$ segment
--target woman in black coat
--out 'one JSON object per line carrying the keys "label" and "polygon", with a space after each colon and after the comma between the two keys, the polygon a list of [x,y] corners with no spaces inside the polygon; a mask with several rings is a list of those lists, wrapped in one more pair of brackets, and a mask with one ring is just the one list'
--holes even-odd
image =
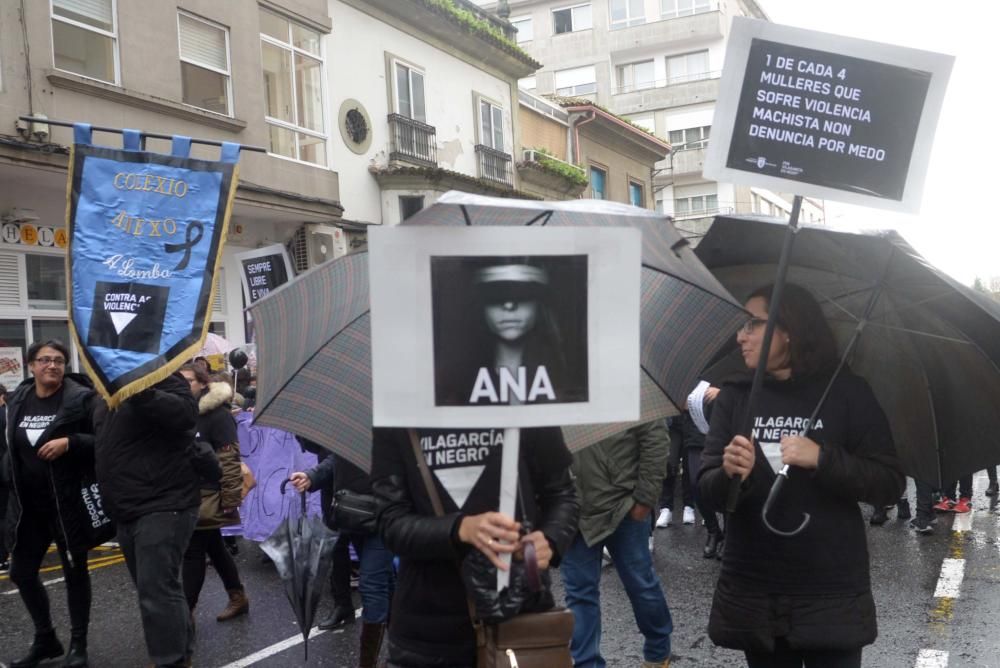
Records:
{"label": "woman in black coat", "polygon": [[63,666],[86,666],[91,590],[87,564],[87,551],[112,535],[113,530],[106,518],[85,504],[82,487],[94,481],[94,443],[91,403],[95,394],[90,381],[84,376],[64,373],[70,351],[58,340],[32,344],[28,350],[28,364],[33,376],[20,384],[8,398],[6,436],[9,447],[9,462],[11,475],[9,523],[11,560],[10,579],[16,585],[34,624],[35,639],[27,655],[10,665],[19,668],[30,668],[47,659],[61,656],[64,651],[52,625],[48,597],[39,577],[39,569],[51,543],[56,543],[65,578],[71,625],[71,644]]}
{"label": "woman in black coat", "polygon": [[[874,642],[877,634],[876,615],[871,591],[866,533],[858,502],[887,506],[899,498],[904,485],[887,419],[867,383],[844,368],[835,380],[810,432],[802,433],[838,362],[834,338],[817,302],[805,289],[789,283],[785,291],[767,360],[767,374],[753,416],[753,443],[742,434],[750,385],[748,378],[725,384],[715,401],[699,479],[701,492],[720,508],[725,505],[732,476],[742,478],[738,507],[728,520],[726,546],[709,622],[709,635],[715,644],[744,651],[750,668],[813,666],[859,668],[863,646]],[[745,306],[752,315],[736,336],[747,369],[757,367],[772,288],[755,291]],[[776,473],[784,463],[793,466],[781,497],[768,517],[773,527],[788,531],[798,527],[803,512],[811,514],[811,523],[794,537],[777,536],[764,526],[760,513]]]}

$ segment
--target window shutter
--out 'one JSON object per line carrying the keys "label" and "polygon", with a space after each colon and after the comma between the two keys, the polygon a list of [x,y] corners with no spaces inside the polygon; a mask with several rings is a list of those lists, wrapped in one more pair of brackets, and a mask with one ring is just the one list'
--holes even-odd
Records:
{"label": "window shutter", "polygon": [[20,269],[19,255],[12,253],[0,253],[0,306],[7,307],[22,307],[21,299],[25,291],[22,282],[23,273]]}
{"label": "window shutter", "polygon": [[112,4],[111,0],[53,0],[54,7],[65,10],[67,12],[81,16],[87,17],[95,21],[109,26],[113,25],[112,18]]}
{"label": "window shutter", "polygon": [[226,289],[224,268],[220,267],[215,278],[216,286],[215,294],[211,309],[212,313],[225,313],[226,309]]}
{"label": "window shutter", "polygon": [[208,67],[228,72],[229,68],[226,50],[226,40],[225,31],[182,14],[180,18],[180,56],[185,60]]}

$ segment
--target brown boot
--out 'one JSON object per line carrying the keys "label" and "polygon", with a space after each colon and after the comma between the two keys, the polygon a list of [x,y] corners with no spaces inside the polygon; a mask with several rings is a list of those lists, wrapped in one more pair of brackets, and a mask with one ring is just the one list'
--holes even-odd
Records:
{"label": "brown boot", "polygon": [[359,668],[376,668],[382,642],[386,626],[384,623],[363,623],[360,638]]}
{"label": "brown boot", "polygon": [[217,616],[217,621],[221,622],[226,621],[247,613],[249,610],[249,601],[245,594],[244,589],[242,588],[226,590],[229,596],[229,603],[222,613]]}

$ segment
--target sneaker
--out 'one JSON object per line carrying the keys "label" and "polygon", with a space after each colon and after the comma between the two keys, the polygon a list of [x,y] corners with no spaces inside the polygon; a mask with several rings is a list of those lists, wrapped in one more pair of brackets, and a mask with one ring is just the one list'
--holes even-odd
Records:
{"label": "sneaker", "polygon": [[996,482],[991,482],[985,490],[985,494],[992,497],[997,496],[1000,491],[1000,485]]}
{"label": "sneaker", "polygon": [[908,499],[902,498],[897,503],[897,520],[907,520],[911,518],[911,511]]}
{"label": "sneaker", "polygon": [[934,512],[953,512],[954,510],[955,502],[947,497],[942,497],[940,501],[933,506]]}
{"label": "sneaker", "polygon": [[672,514],[671,510],[664,508],[660,512],[655,524],[656,528],[665,528],[670,526],[672,522]]}
{"label": "sneaker", "polygon": [[972,510],[971,499],[967,497],[961,497],[958,502],[953,506],[953,512],[960,514],[968,513]]}
{"label": "sneaker", "polygon": [[693,508],[685,505],[683,513],[683,524],[688,525],[693,525],[695,522],[695,512]]}
{"label": "sneaker", "polygon": [[10,563],[8,559],[2,559],[0,562],[0,573],[5,573],[9,572],[10,568]]}
{"label": "sneaker", "polygon": [[876,507],[869,521],[872,526],[880,526],[886,523],[888,519],[887,511],[885,507]]}
{"label": "sneaker", "polygon": [[919,516],[909,521],[909,527],[919,534],[926,535],[933,533],[932,522],[927,518],[919,517]]}

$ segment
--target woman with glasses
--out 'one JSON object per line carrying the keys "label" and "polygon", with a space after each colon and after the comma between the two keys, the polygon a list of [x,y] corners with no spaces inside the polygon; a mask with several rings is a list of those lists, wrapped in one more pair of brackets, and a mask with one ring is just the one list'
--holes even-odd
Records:
{"label": "woman with glasses", "polygon": [[83,486],[94,481],[94,442],[91,404],[95,396],[92,384],[85,376],[65,372],[70,352],[62,342],[51,340],[32,344],[28,350],[27,361],[32,377],[21,383],[8,397],[6,438],[10,448],[11,492],[8,529],[10,533],[11,559],[10,579],[17,587],[34,625],[35,638],[26,656],[9,664],[16,668],[31,668],[48,659],[60,656],[65,652],[53,628],[48,597],[39,577],[39,570],[50,545],[55,541],[64,574],[71,626],[70,646],[62,665],[76,667],[87,666],[87,636],[91,599],[91,592],[86,551],[111,536],[113,529],[109,523],[97,532],[81,492]]}
{"label": "woman with glasses", "polygon": [[[709,622],[709,635],[715,644],[744,651],[750,667],[860,668],[863,647],[873,642],[877,636],[876,613],[871,592],[866,532],[858,502],[879,506],[895,503],[905,487],[888,422],[868,383],[845,368],[830,382],[839,360],[833,335],[815,298],[801,286],[787,284],[766,361],[766,377],[751,416],[751,434],[745,434],[750,384],[749,375],[724,384],[714,403],[699,476],[700,491],[718,507],[726,506],[731,477],[741,479],[738,504],[727,524],[727,540]],[[751,315],[735,339],[748,371],[756,370],[760,357],[773,286],[754,291],[744,306]],[[778,531],[791,532],[801,524],[803,513],[810,513],[811,521],[798,535],[776,535],[764,524],[762,509],[777,472],[786,464],[792,467],[783,491],[767,518]],[[822,405],[811,429],[805,427],[821,400]]]}

